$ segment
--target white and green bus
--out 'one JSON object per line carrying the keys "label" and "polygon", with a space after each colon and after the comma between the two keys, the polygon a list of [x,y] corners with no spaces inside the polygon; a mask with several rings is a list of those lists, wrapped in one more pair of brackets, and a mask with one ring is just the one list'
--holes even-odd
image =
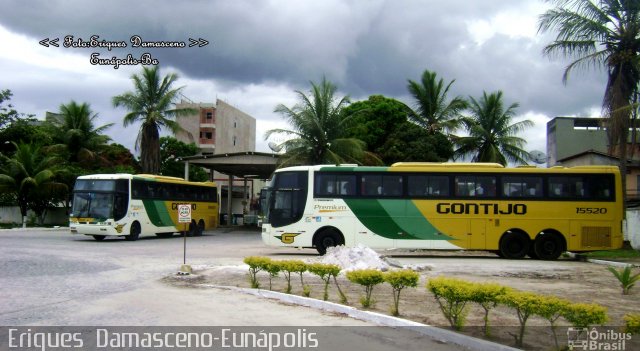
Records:
{"label": "white and green bus", "polygon": [[179,224],[177,210],[179,204],[190,204],[192,209],[191,214],[192,221],[188,226],[189,235],[200,236],[204,230],[216,228],[218,224],[218,211],[217,188],[215,182],[190,182],[180,178],[153,175],[109,174],[96,174],[78,177],[74,186],[70,219],[70,230],[72,234],[92,235],[98,242],[109,236],[121,236],[130,241],[137,240],[140,235],[154,234],[160,237],[171,237],[173,233],[181,231],[184,224]]}
{"label": "white and green bus", "polygon": [[373,248],[448,249],[487,250],[507,258],[521,258],[525,256],[542,259],[557,259],[563,251],[587,251],[620,248],[623,242],[622,226],[623,221],[622,189],[618,167],[598,166],[538,168],[532,167],[505,168],[499,164],[423,163],[397,163],[389,167],[360,167],[353,165],[325,165],[282,168],[274,173],[265,202],[266,206],[261,238],[266,245],[316,249],[322,255],[329,246],[345,245],[349,247],[360,243]]}

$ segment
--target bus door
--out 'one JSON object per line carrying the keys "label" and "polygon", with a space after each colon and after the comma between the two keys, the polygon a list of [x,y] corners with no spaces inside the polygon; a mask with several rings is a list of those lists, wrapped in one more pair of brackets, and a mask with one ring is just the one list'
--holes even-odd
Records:
{"label": "bus door", "polygon": [[467,234],[468,240],[467,239],[468,248],[473,249],[486,249],[486,229],[487,219],[481,218],[483,219],[471,219],[469,222],[469,230]]}

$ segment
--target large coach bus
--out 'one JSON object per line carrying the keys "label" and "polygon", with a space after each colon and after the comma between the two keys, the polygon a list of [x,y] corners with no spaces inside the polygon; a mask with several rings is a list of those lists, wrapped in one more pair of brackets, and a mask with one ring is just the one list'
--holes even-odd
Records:
{"label": "large coach bus", "polygon": [[597,166],[537,168],[528,166],[507,169],[498,164],[480,163],[397,163],[389,167],[361,167],[353,165],[288,167],[277,170],[272,179],[262,229],[262,239],[267,245],[317,249],[323,255],[328,247],[340,245],[353,246],[359,243],[374,248],[446,249],[455,250],[464,249],[492,251],[504,258],[522,258],[527,255],[533,258],[549,260],[557,259],[564,251],[590,251],[622,247],[623,204],[620,174],[617,167]]}
{"label": "large coach bus", "polygon": [[111,235],[121,236],[130,241],[138,240],[139,235],[154,234],[160,237],[168,237],[184,229],[185,224],[179,224],[177,210],[179,204],[192,204],[191,222],[187,227],[190,235],[198,236],[202,234],[203,230],[217,227],[218,215],[217,186],[212,182],[189,182],[180,178],[150,175],[112,174],[97,174],[78,177],[74,186],[70,219],[70,230],[72,234],[92,235],[98,242]]}

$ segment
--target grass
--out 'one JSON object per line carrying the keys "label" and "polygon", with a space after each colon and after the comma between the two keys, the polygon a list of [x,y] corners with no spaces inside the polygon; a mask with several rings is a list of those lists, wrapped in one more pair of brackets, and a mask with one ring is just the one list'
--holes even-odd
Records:
{"label": "grass", "polygon": [[597,259],[636,259],[640,260],[640,251],[635,250],[631,248],[623,248],[621,249],[613,250],[597,251],[585,253],[586,257]]}

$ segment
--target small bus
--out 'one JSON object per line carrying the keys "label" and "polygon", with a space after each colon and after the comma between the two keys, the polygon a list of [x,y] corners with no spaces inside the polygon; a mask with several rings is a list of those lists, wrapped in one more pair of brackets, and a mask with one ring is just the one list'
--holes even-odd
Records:
{"label": "small bus", "polygon": [[[216,228],[218,224],[218,204],[217,187],[214,182],[191,182],[175,177],[139,174],[96,174],[78,177],[74,186],[70,219],[70,230],[72,234],[92,235],[96,241],[102,241],[107,236],[124,236],[125,240],[134,241],[141,235],[155,234],[159,237],[170,237],[175,233],[188,228],[189,235],[200,236],[204,230]],[[190,204],[192,209],[191,213],[192,223],[178,223],[178,208],[179,204]]]}
{"label": "small bus", "polygon": [[565,251],[579,252],[620,248],[623,243],[623,208],[621,180],[618,168],[611,166],[590,166],[539,168],[528,166],[507,169],[498,163],[396,163],[389,167],[365,167],[353,165],[332,165],[300,166],[278,169],[272,177],[262,227],[262,240],[266,245],[315,249],[323,255],[328,247],[342,245],[349,247],[360,244],[376,249],[411,249],[480,250],[493,252],[502,257],[516,259],[526,257],[548,260],[555,260]]}

